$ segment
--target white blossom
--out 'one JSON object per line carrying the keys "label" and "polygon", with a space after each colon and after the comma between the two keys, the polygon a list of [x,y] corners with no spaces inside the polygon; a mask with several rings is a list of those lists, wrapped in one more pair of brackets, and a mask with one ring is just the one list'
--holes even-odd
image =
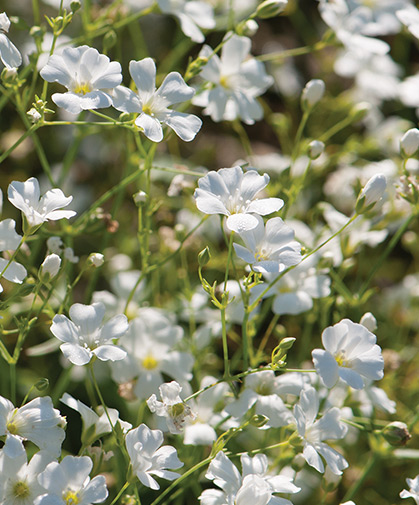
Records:
{"label": "white blossom", "polygon": [[419,505],[419,475],[412,479],[408,478],[407,477],[406,481],[409,487],[409,491],[405,489],[400,492],[400,497],[403,498],[413,498],[417,505]]}
{"label": "white blossom", "polygon": [[9,19],[5,12],[1,12],[0,15],[0,58],[3,63],[7,69],[12,69],[20,66],[22,62],[22,58],[20,52],[16,47],[9,39],[6,34],[9,32],[10,24],[11,24]]}
{"label": "white blossom", "polygon": [[[22,237],[16,233],[15,228],[16,222],[11,219],[6,219],[0,222],[0,251],[12,251],[17,249],[21,241]],[[21,264],[14,261],[10,262],[7,259],[0,257],[0,268],[1,276],[11,282],[21,284],[27,275],[27,271]],[[0,292],[4,291],[0,284]]]}

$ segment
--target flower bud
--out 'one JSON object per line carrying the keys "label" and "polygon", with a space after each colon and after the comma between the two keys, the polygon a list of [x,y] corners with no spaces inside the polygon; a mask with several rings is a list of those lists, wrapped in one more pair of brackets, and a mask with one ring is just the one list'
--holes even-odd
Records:
{"label": "flower bud", "polygon": [[404,446],[412,437],[410,433],[406,424],[402,422],[395,421],[391,423],[384,427],[381,433],[385,439],[390,445],[398,447],[399,446]]}
{"label": "flower bud", "polygon": [[361,317],[360,324],[367,328],[370,332],[374,332],[377,328],[377,323],[376,319],[372,313],[371,312],[367,312]]}
{"label": "flower bud", "polygon": [[42,282],[47,282],[56,276],[59,270],[61,263],[61,258],[56,254],[49,254],[45,259],[40,268],[39,277]]}
{"label": "flower bud", "polygon": [[417,151],[419,147],[419,130],[416,128],[412,128],[405,133],[400,140],[400,149],[401,153],[404,158],[409,158],[413,156]]}
{"label": "flower bud", "polygon": [[277,15],[283,11],[288,4],[288,0],[266,0],[257,7],[256,12],[256,16],[260,18],[265,19],[273,17]]}
{"label": "flower bud", "polygon": [[316,159],[323,153],[325,145],[322,141],[314,140],[309,144],[308,149],[308,154],[310,158],[310,159],[314,160]]}
{"label": "flower bud", "polygon": [[259,27],[258,23],[253,19],[248,19],[239,23],[239,24],[236,29],[237,34],[242,36],[251,37],[255,35]]}
{"label": "flower bud", "polygon": [[117,42],[117,36],[115,31],[113,30],[109,30],[106,34],[103,39],[103,50],[106,51],[113,47]]}
{"label": "flower bud", "polygon": [[362,102],[358,103],[351,109],[350,114],[351,118],[353,122],[359,121],[365,117],[367,113],[371,110],[371,105],[367,102]]}
{"label": "flower bud", "polygon": [[322,98],[325,92],[325,84],[323,80],[317,79],[313,79],[308,82],[304,88],[302,92],[301,99],[302,106],[304,110],[309,110],[313,108]]}
{"label": "flower bud", "polygon": [[9,30],[11,23],[8,17],[5,12],[1,13],[0,14],[0,30],[1,30],[7,33]]}
{"label": "flower bud", "polygon": [[88,262],[91,264],[96,268],[102,266],[104,262],[104,255],[100,253],[91,253],[88,258]]}
{"label": "flower bud", "polygon": [[31,122],[35,124],[36,123],[40,120],[42,116],[41,115],[36,109],[32,107],[26,114],[30,118]]}
{"label": "flower bud", "polygon": [[44,391],[48,389],[49,385],[49,380],[46,378],[40,378],[34,385],[34,387],[39,391]]}
{"label": "flower bud", "polygon": [[71,11],[74,13],[81,8],[81,2],[78,0],[73,0],[70,4]]}
{"label": "flower bud", "polygon": [[200,267],[203,267],[204,266],[210,261],[211,257],[210,252],[208,246],[198,254],[198,263]]}
{"label": "flower bud", "polygon": [[262,415],[255,415],[251,418],[250,423],[251,425],[259,428],[264,426],[268,421],[269,420],[266,416]]}
{"label": "flower bud", "polygon": [[133,195],[133,197],[134,201],[137,206],[141,206],[144,202],[145,203],[147,198],[147,194],[143,191],[139,191]]}
{"label": "flower bud", "polygon": [[382,174],[377,174],[371,178],[360,193],[357,200],[355,208],[357,214],[361,214],[370,211],[382,198],[386,190],[387,184],[386,177]]}

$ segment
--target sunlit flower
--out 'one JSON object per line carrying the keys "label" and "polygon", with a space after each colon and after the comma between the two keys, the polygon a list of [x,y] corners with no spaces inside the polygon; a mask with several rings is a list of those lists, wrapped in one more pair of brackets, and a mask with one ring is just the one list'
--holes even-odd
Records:
{"label": "sunlit flower", "polygon": [[[0,251],[16,250],[20,243],[22,237],[16,233],[15,228],[16,222],[11,219],[7,219],[0,222]],[[0,258],[0,267],[1,277],[3,277],[9,281],[20,284],[25,279],[27,272],[25,268],[20,264],[14,261],[10,262],[4,258]],[[4,291],[0,284],[0,292]]]}
{"label": "sunlit flower", "polygon": [[20,52],[15,46],[9,39],[6,34],[9,30],[11,24],[9,19],[5,12],[0,13],[0,58],[4,65],[9,69],[16,68],[20,66],[22,62],[22,58]]}
{"label": "sunlit flower", "polygon": [[58,82],[69,90],[65,93],[56,93],[51,96],[55,104],[73,114],[77,114],[84,110],[108,107],[112,105],[110,90],[120,84],[122,80],[121,65],[116,61],[111,62],[107,56],[99,53],[95,48],[86,45],[75,48],[65,48],[60,55],[55,54],[50,57],[47,64],[40,72],[41,77],[49,82]]}
{"label": "sunlit flower", "polygon": [[50,463],[39,476],[38,480],[44,490],[44,494],[36,500],[35,505],[89,505],[95,503],[101,503],[107,498],[108,494],[104,475],[97,475],[91,480],[89,476],[93,466],[92,460],[86,456],[79,457],[67,456],[59,463],[55,462]]}
{"label": "sunlit flower", "polygon": [[69,312],[71,320],[61,314],[55,315],[52,322],[51,331],[55,337],[64,342],[60,348],[66,358],[70,360],[73,364],[81,366],[89,363],[93,356],[95,356],[103,361],[111,360],[112,361],[124,359],[126,355],[125,351],[113,343],[113,339],[117,339],[126,333],[128,329],[128,322],[126,316],[122,314],[113,317],[102,326],[102,322],[105,315],[105,306],[99,302],[91,305],[85,305],[77,303],[71,306]]}
{"label": "sunlit flower", "polygon": [[137,93],[123,86],[117,86],[113,92],[113,105],[118,110],[129,113],[139,113],[135,123],[149,139],[155,142],[160,142],[163,138],[162,124],[165,124],[174,130],[177,135],[184,141],[192,141],[201,127],[202,122],[197,116],[176,111],[168,108],[172,105],[190,100],[195,93],[194,89],[187,85],[178,72],[171,72],[165,78],[159,89],[156,91],[156,67],[154,62],[150,57],[139,61],[131,61],[129,65],[130,73],[137,87]]}
{"label": "sunlit flower", "polygon": [[266,198],[258,199],[256,195],[266,187],[270,179],[267,174],[261,175],[255,170],[248,170],[245,174],[240,166],[229,168],[223,168],[217,171],[212,171],[198,181],[198,187],[195,191],[194,195],[198,209],[207,214],[221,214],[227,216],[226,225],[230,230],[240,233],[258,227],[259,221],[253,214],[266,215],[278,211],[284,204],[283,200],[276,198]]}
{"label": "sunlit flower", "polygon": [[167,469],[178,469],[184,465],[178,458],[175,447],[167,446],[160,447],[163,442],[163,432],[159,430],[152,430],[142,423],[138,428],[129,431],[126,436],[126,446],[131,462],[133,471],[143,485],[155,490],[161,489],[159,485],[153,476],[159,477],[168,480],[173,480],[180,476],[177,472],[171,471]]}
{"label": "sunlit flower", "polygon": [[32,177],[24,182],[14,181],[8,186],[8,199],[15,207],[22,211],[30,228],[34,228],[39,226],[44,222],[50,220],[68,219],[74,216],[77,212],[70,210],[59,210],[71,203],[73,196],[66,197],[60,189],[56,188],[48,191],[41,197],[39,183],[36,178]]}
{"label": "sunlit flower", "polygon": [[266,73],[263,63],[253,58],[248,58],[251,47],[251,42],[250,38],[233,35],[225,43],[221,51],[221,57],[215,54],[209,46],[203,46],[199,57],[208,58],[208,63],[204,66],[199,75],[209,83],[209,87],[193,99],[194,104],[205,107],[204,113],[211,116],[212,120],[218,122],[223,120],[230,121],[239,118],[248,125],[263,118],[263,110],[256,98],[261,95],[273,84],[273,78]]}
{"label": "sunlit flower", "polygon": [[405,489],[400,492],[400,497],[403,498],[409,498],[409,497],[414,499],[417,505],[419,505],[419,475],[418,475],[413,479],[407,478],[406,481],[409,487],[410,487],[409,492]]}
{"label": "sunlit flower", "polygon": [[376,336],[361,324],[354,323],[348,319],[344,319],[331,327],[326,328],[322,335],[322,342],[325,350],[317,349],[312,351],[313,362],[317,371],[325,385],[330,388],[336,384],[339,378],[355,389],[362,389],[365,384],[364,380],[380,380],[383,376],[384,361],[381,353],[381,349],[376,343]]}

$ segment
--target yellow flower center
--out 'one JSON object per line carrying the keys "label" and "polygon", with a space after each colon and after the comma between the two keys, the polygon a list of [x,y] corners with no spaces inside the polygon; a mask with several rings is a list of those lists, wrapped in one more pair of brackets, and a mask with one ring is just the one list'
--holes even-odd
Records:
{"label": "yellow flower center", "polygon": [[92,91],[92,87],[87,83],[79,83],[74,87],[73,92],[80,95],[85,95],[91,91]]}
{"label": "yellow flower center", "polygon": [[256,261],[263,261],[268,260],[268,255],[266,251],[267,250],[262,249],[262,250],[256,252],[255,257]]}
{"label": "yellow flower center", "polygon": [[16,424],[12,421],[11,421],[6,425],[7,431],[11,434],[17,434],[18,430],[18,428]]}
{"label": "yellow flower center", "polygon": [[77,493],[73,491],[69,490],[62,495],[63,501],[64,501],[66,505],[77,505],[79,502],[80,501]]}
{"label": "yellow flower center", "polygon": [[13,487],[13,493],[14,497],[19,498],[26,498],[30,495],[30,491],[29,487],[26,482],[22,481],[18,481]]}
{"label": "yellow flower center", "polygon": [[142,106],[142,110],[144,114],[151,116],[154,116],[154,114],[150,105],[146,104]]}
{"label": "yellow flower center", "polygon": [[158,364],[157,360],[153,357],[154,356],[149,355],[148,356],[144,358],[142,363],[143,367],[147,370],[152,370],[156,368]]}
{"label": "yellow flower center", "polygon": [[228,77],[226,76],[221,76],[219,81],[221,86],[226,89],[229,89]]}
{"label": "yellow flower center", "polygon": [[335,357],[336,361],[340,367],[344,367],[348,365],[347,359],[346,358],[346,354],[344,350],[343,350],[339,352],[335,355]]}

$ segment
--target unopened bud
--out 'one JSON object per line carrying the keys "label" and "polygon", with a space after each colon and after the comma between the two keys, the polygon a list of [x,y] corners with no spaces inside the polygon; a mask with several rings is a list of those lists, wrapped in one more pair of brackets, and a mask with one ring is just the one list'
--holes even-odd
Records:
{"label": "unopened bud", "polygon": [[322,142],[317,140],[314,140],[309,144],[308,149],[308,153],[309,157],[313,160],[317,159],[323,152],[326,145]]}
{"label": "unopened bud", "polygon": [[371,109],[371,105],[367,102],[360,102],[353,107],[350,112],[350,116],[351,116],[353,122],[359,121],[364,118]]}
{"label": "unopened bud", "polygon": [[279,14],[284,10],[288,3],[288,0],[266,0],[257,7],[256,12],[256,16],[260,18],[265,19],[273,17]]}
{"label": "unopened bud", "polygon": [[388,443],[393,446],[404,446],[412,437],[410,433],[406,424],[402,422],[396,421],[389,424],[380,432]]}
{"label": "unopened bud", "polygon": [[97,268],[103,265],[104,261],[104,255],[100,253],[91,253],[88,258],[88,262]]}
{"label": "unopened bud", "polygon": [[253,19],[248,19],[241,22],[240,22],[236,29],[236,33],[241,36],[251,37],[255,35],[259,27],[258,23]]}
{"label": "unopened bud", "polygon": [[31,122],[35,124],[36,123],[40,120],[42,116],[41,115],[36,109],[32,107],[26,114],[30,118]]}
{"label": "unopened bud", "polygon": [[268,421],[269,420],[266,416],[262,415],[255,415],[251,418],[250,423],[251,425],[259,428],[264,426]]}
{"label": "unopened bud", "polygon": [[308,82],[305,86],[302,92],[301,99],[302,106],[304,110],[308,110],[314,107],[322,98],[325,92],[325,84],[323,80],[317,79],[313,79]]}
{"label": "unopened bud", "polygon": [[146,202],[147,198],[147,194],[143,191],[139,191],[133,195],[133,198],[136,205],[139,206]]}
{"label": "unopened bud", "polygon": [[7,33],[9,30],[11,23],[8,17],[5,12],[1,13],[0,14],[0,30],[1,30]]}
{"label": "unopened bud", "polygon": [[117,35],[115,31],[113,30],[109,30],[106,34],[103,39],[103,50],[106,51],[114,46],[117,42]]}
{"label": "unopened bud", "polygon": [[71,11],[74,13],[81,8],[81,2],[77,0],[73,0],[70,4]]}
{"label": "unopened bud", "polygon": [[40,268],[39,277],[42,282],[47,282],[56,276],[59,270],[61,263],[61,258],[56,254],[49,254],[45,259]]}
{"label": "unopened bud", "polygon": [[419,130],[416,128],[412,128],[405,133],[402,137],[400,141],[400,150],[403,157],[408,158],[412,157],[418,150],[419,146]]}
{"label": "unopened bud", "polygon": [[385,192],[387,187],[387,183],[386,178],[383,174],[377,174],[371,178],[360,193],[357,200],[355,208],[357,214],[361,214],[370,211],[382,198]]}
{"label": "unopened bud", "polygon": [[198,263],[200,267],[203,267],[204,266],[210,261],[211,257],[210,252],[208,246],[198,254]]}
{"label": "unopened bud", "polygon": [[374,332],[377,328],[377,323],[376,319],[372,313],[371,312],[367,312],[361,317],[360,324],[367,328],[370,332]]}
{"label": "unopened bud", "polygon": [[49,385],[49,380],[46,378],[40,378],[34,385],[34,387],[39,391],[44,391],[48,389]]}

